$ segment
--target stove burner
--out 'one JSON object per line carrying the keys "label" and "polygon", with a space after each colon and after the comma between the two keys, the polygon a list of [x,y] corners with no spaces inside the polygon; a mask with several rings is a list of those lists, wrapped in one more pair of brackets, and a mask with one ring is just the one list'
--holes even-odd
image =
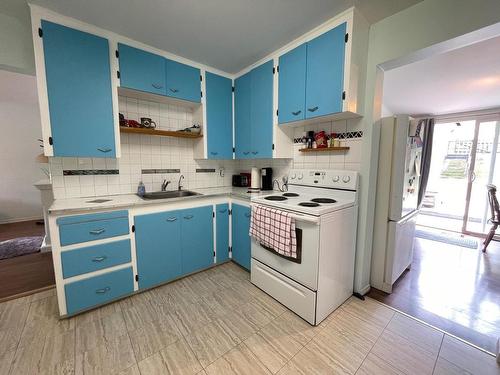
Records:
{"label": "stove burner", "polygon": [[297,197],[300,195],[296,193],[284,193],[283,196],[288,197]]}
{"label": "stove burner", "polygon": [[320,204],[313,202],[302,202],[297,204],[300,206],[309,207],[316,207],[320,206]]}
{"label": "stove burner", "polygon": [[287,198],[283,196],[267,196],[269,197],[265,197],[264,199],[272,201],[282,201],[287,200]]}
{"label": "stove burner", "polygon": [[329,198],[315,198],[310,200],[313,202],[318,203],[336,203],[337,201],[333,199]]}

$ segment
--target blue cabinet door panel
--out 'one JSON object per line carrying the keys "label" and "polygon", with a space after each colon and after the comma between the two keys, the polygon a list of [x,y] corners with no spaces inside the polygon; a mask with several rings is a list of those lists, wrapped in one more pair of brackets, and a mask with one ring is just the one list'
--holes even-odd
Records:
{"label": "blue cabinet door panel", "polygon": [[306,55],[307,49],[306,44],[303,44],[283,55],[279,59],[279,100],[278,111],[279,123],[285,123],[293,121],[303,120],[305,115],[306,72]]}
{"label": "blue cabinet door panel", "polygon": [[201,102],[200,70],[199,69],[177,62],[166,59],[166,95],[175,98],[196,102]]}
{"label": "blue cabinet door panel", "polygon": [[235,153],[237,159],[247,159],[251,158],[251,121],[250,117],[251,107],[251,71],[235,80],[235,91],[234,95],[235,105]]}
{"label": "blue cabinet door panel", "polygon": [[213,210],[212,206],[207,206],[181,210],[181,221],[182,255],[182,273],[187,274],[210,266],[214,263],[213,232]]}
{"label": "blue cabinet door panel", "polygon": [[65,292],[67,311],[68,314],[73,314],[82,310],[108,302],[120,297],[130,294],[134,291],[133,280],[133,276],[132,267],[123,269],[86,279],[69,283],[65,285]]}
{"label": "blue cabinet door panel", "polygon": [[307,64],[306,87],[306,118],[311,118],[341,112],[343,103],[342,99],[344,71],[345,43],[346,23],[344,23],[321,35],[307,43]]}
{"label": "blue cabinet door panel", "polygon": [[130,239],[102,244],[85,247],[67,251],[61,252],[61,257],[63,277],[66,278],[103,269],[114,266],[131,262],[131,256]]}
{"label": "blue cabinet door panel", "polygon": [[232,80],[212,73],[207,72],[205,80],[206,88],[206,102],[207,124],[207,143],[208,147],[207,154],[208,159],[232,159],[233,136],[232,127]]}
{"label": "blue cabinet door panel", "polygon": [[180,211],[170,211],[164,212],[134,216],[137,262],[139,281],[139,289],[148,288],[175,278],[181,276],[181,218]]}
{"label": "blue cabinet door panel", "polygon": [[273,128],[273,61],[271,60],[255,68],[251,72],[251,108],[250,112],[251,126],[251,158],[272,158]]}
{"label": "blue cabinet door panel", "polygon": [[165,59],[161,56],[157,55],[132,47],[118,43],[119,55],[120,81],[120,86],[123,87],[162,95],[166,95],[165,80]]}
{"label": "blue cabinet door panel", "polygon": [[232,260],[247,269],[250,270],[251,246],[249,232],[251,212],[250,208],[248,207],[237,204],[232,204]]}
{"label": "blue cabinet door panel", "polygon": [[42,20],[44,57],[51,128],[54,152],[54,156],[105,157],[116,157],[111,85],[110,60],[108,40],[94,35]]}
{"label": "blue cabinet door panel", "polygon": [[229,206],[226,202],[226,204],[218,204],[216,207],[216,259],[217,263],[226,262],[229,258]]}

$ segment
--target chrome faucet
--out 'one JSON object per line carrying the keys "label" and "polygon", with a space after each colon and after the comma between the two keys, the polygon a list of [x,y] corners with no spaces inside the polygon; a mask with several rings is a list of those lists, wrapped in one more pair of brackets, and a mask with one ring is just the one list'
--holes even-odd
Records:
{"label": "chrome faucet", "polygon": [[166,191],[166,189],[169,183],[171,183],[171,181],[166,181],[168,180],[164,179],[162,184],[161,187],[161,191]]}
{"label": "chrome faucet", "polygon": [[181,183],[182,179],[186,178],[181,174],[179,178],[178,185],[178,189],[179,191],[182,190],[182,186]]}

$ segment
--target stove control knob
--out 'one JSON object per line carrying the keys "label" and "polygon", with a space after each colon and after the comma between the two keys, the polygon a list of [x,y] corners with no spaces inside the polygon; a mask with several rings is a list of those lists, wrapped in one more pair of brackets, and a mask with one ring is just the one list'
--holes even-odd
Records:
{"label": "stove control knob", "polygon": [[298,179],[301,180],[303,179],[303,175],[301,172],[298,176]]}
{"label": "stove control knob", "polygon": [[332,181],[336,183],[339,182],[340,178],[339,176],[334,176],[333,178],[332,176]]}
{"label": "stove control knob", "polygon": [[350,180],[350,176],[343,176],[342,180],[344,183],[348,183]]}

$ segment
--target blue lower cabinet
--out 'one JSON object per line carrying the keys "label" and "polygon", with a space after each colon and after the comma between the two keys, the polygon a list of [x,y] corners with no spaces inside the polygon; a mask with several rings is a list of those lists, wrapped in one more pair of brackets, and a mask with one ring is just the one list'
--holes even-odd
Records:
{"label": "blue lower cabinet", "polygon": [[130,239],[85,247],[67,251],[61,252],[61,258],[63,278],[66,278],[99,270],[114,266],[131,262],[131,258]]}
{"label": "blue lower cabinet", "polygon": [[69,283],[65,285],[65,292],[67,311],[68,314],[72,314],[113,300],[131,293],[134,291],[134,285],[132,267],[122,269],[86,279]]}
{"label": "blue lower cabinet", "polygon": [[182,274],[181,259],[181,213],[183,212],[179,210],[134,216],[137,263],[140,289],[148,288],[160,284],[178,277]]}
{"label": "blue lower cabinet", "polygon": [[242,266],[249,270],[250,266],[251,251],[250,250],[251,245],[249,233],[251,211],[250,207],[237,204],[232,204],[232,260]]}
{"label": "blue lower cabinet", "polygon": [[213,265],[214,259],[213,236],[213,210],[212,206],[206,206],[188,209],[185,209],[180,212],[181,219],[182,265],[182,273],[187,274]]}
{"label": "blue lower cabinet", "polygon": [[218,204],[216,207],[216,259],[217,263],[226,262],[229,258],[229,206],[226,202],[226,204]]}

